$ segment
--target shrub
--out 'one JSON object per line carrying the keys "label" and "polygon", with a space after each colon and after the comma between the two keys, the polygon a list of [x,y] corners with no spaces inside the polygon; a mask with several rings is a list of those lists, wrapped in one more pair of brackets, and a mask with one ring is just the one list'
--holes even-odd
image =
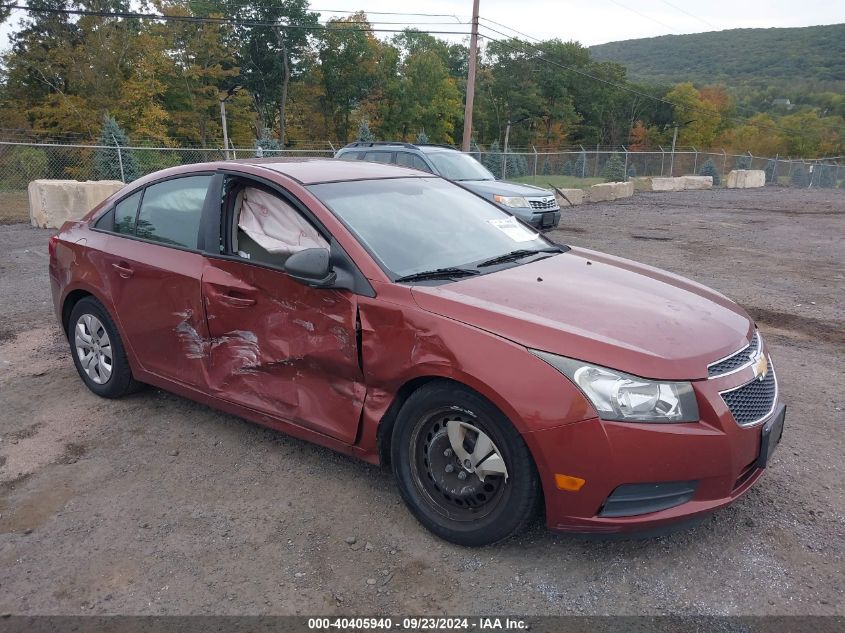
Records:
{"label": "shrub", "polygon": [[627,171],[627,175],[628,179],[636,178],[637,176],[637,171],[636,167],[632,162],[628,167]]}
{"label": "shrub", "polygon": [[580,178],[586,176],[586,167],[587,157],[586,152],[582,151],[576,160],[572,171],[572,175]]}
{"label": "shrub", "polygon": [[736,156],[735,168],[741,170],[746,170],[751,169],[752,163],[752,157],[747,155]]}
{"label": "shrub", "polygon": [[125,133],[119,126],[113,117],[106,114],[103,120],[103,125],[98,142],[101,147],[95,151],[93,166],[93,178],[99,180],[122,180],[126,182],[130,182],[141,176],[136,157],[131,150],[123,149],[118,150],[117,147],[124,148],[129,146],[129,140]]}
{"label": "shrub", "polygon": [[703,163],[699,170],[699,175],[704,176],[711,176],[713,179],[713,185],[718,187],[721,183],[721,177],[712,159],[709,159]]}
{"label": "shrub", "polygon": [[618,154],[614,153],[611,157],[605,164],[601,174],[605,181],[610,182],[621,182],[625,181],[626,177],[624,161]]}
{"label": "shrub", "polygon": [[810,183],[810,179],[806,169],[802,163],[793,168],[790,178],[791,185],[797,187],[808,187]]}
{"label": "shrub", "polygon": [[818,164],[814,166],[812,174],[812,182],[813,186],[823,188],[832,188],[836,187],[836,167],[830,165]]}
{"label": "shrub", "polygon": [[497,178],[501,177],[502,165],[502,153],[498,142],[497,140],[492,142],[487,151],[482,158],[482,164]]}
{"label": "shrub", "polygon": [[3,171],[6,176],[0,184],[0,188],[18,189],[26,187],[31,180],[48,177],[48,160],[47,155],[43,149],[32,147],[20,146],[13,149],[8,159],[3,161]]}

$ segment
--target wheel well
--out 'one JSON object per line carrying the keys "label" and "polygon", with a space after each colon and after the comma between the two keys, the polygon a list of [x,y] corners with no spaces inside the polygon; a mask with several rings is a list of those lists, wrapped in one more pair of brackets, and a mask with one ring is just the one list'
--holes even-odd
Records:
{"label": "wheel well", "polygon": [[64,332],[68,334],[70,316],[76,304],[82,299],[93,295],[85,290],[75,290],[68,294],[68,295],[65,299],[62,309],[62,324]]}
{"label": "wheel well", "polygon": [[410,396],[416,391],[425,385],[434,381],[449,382],[469,390],[486,400],[486,397],[464,383],[448,378],[440,376],[421,376],[413,379],[402,385],[381,420],[377,430],[378,448],[380,463],[386,466],[390,464],[391,442],[392,433],[400,410]]}

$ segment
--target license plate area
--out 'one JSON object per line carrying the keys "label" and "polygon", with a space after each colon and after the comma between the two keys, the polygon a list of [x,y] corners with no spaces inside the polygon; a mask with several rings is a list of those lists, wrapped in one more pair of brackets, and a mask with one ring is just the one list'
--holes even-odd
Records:
{"label": "license plate area", "polygon": [[764,425],[761,432],[761,441],[760,452],[756,466],[758,468],[765,468],[767,465],[774,451],[779,444],[782,438],[784,428],[786,405],[780,405],[773,416]]}

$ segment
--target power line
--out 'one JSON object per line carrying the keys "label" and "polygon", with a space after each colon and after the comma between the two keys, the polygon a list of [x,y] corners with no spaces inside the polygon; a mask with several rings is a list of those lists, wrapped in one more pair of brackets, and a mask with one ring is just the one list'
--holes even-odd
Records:
{"label": "power line", "polygon": [[676,29],[661,21],[637,10],[630,7],[616,0],[607,0],[610,2],[629,11],[638,15],[643,18],[654,22],[668,29],[674,33]]}
{"label": "power line", "polygon": [[[209,24],[279,28],[285,30],[300,30],[321,32],[328,31],[402,33],[408,29],[366,28],[359,28],[343,26],[288,24],[273,22],[224,18],[218,18],[206,16],[187,16],[150,13],[99,11],[76,9],[36,8],[25,5],[0,5],[4,9],[26,11],[32,13],[43,13],[129,19],[144,19],[156,21],[170,21]],[[434,35],[470,35],[469,31],[451,31],[425,30],[424,32]],[[340,24],[350,24],[348,21]],[[362,22],[351,22],[357,24]]]}
{"label": "power line", "polygon": [[690,17],[711,27],[715,29],[719,28],[712,23],[700,17],[699,17],[672,3],[667,0],[661,0],[662,3],[677,10],[678,11],[685,14]]}

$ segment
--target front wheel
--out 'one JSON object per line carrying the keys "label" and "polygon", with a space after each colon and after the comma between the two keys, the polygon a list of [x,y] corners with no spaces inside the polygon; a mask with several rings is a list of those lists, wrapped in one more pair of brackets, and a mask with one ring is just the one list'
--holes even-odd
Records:
{"label": "front wheel", "polygon": [[392,437],[391,459],[402,497],[419,521],[438,536],[456,544],[474,546],[491,544],[509,537],[522,530],[535,515],[539,504],[539,481],[531,455],[521,436],[503,414],[487,400],[466,388],[447,381],[438,381],[426,384],[410,396],[400,411]]}

